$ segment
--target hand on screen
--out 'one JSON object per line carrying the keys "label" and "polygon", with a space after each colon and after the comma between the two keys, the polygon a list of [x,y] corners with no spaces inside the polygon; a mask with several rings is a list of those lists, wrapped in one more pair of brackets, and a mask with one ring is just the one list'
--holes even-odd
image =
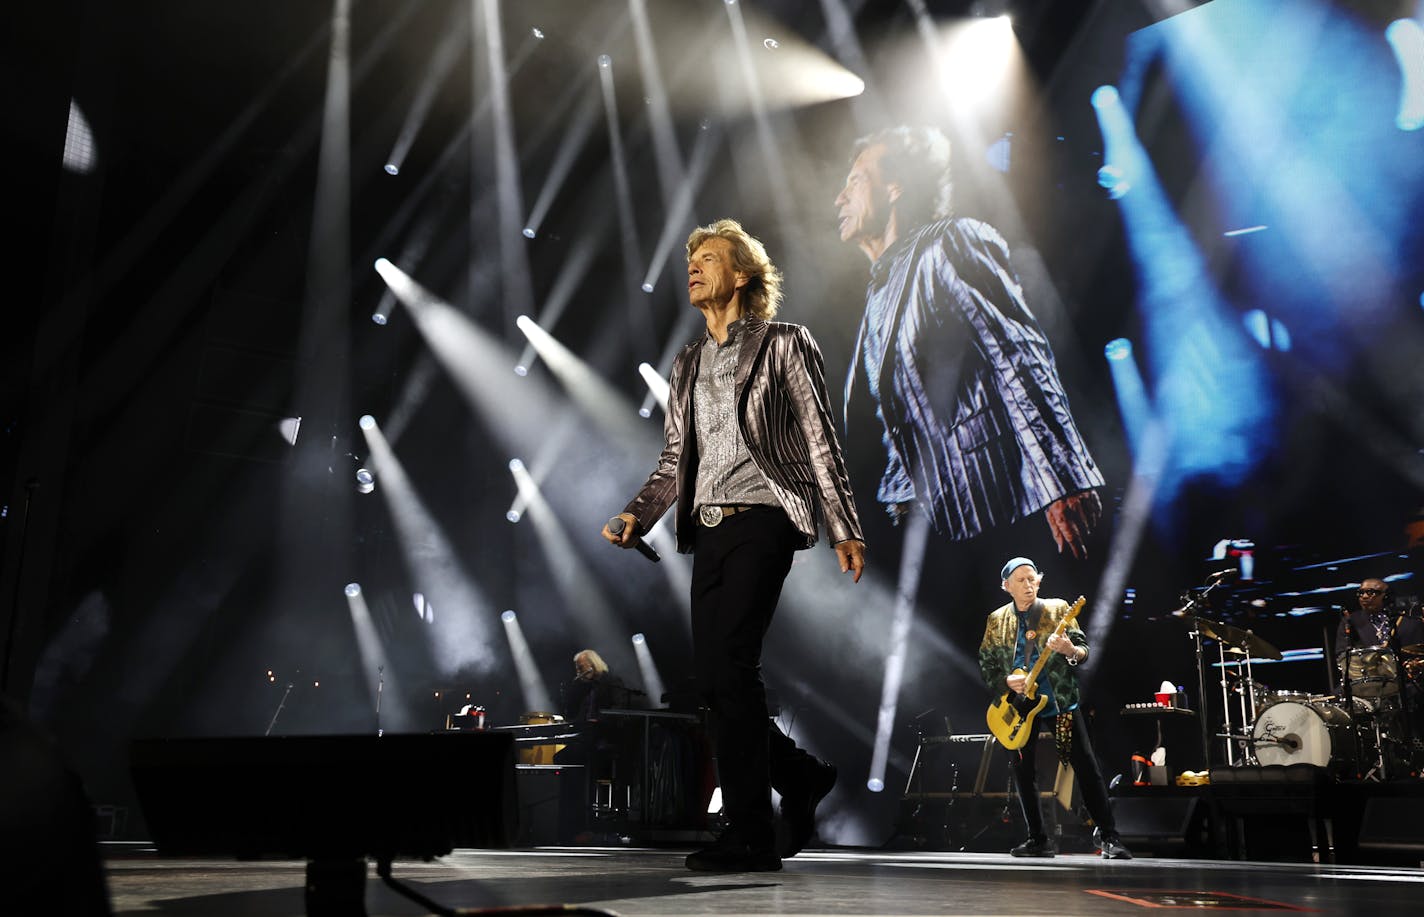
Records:
{"label": "hand on screen", "polygon": [[1076,558],[1083,559],[1087,557],[1086,541],[1100,519],[1102,507],[1100,497],[1095,490],[1087,490],[1061,499],[1049,505],[1045,511],[1045,516],[1060,553],[1066,550]]}

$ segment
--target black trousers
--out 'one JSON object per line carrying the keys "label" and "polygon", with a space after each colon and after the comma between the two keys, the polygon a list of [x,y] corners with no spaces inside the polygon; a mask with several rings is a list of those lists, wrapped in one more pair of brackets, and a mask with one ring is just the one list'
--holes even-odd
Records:
{"label": "black trousers", "polygon": [[[1115,821],[1108,795],[1107,787],[1089,737],[1089,724],[1086,716],[1075,714],[1073,726],[1073,740],[1069,757],[1084,804],[1097,827],[1105,834],[1116,834]],[[1044,822],[1041,810],[1036,775],[1036,736],[1019,751],[1009,750],[1008,754],[1022,813],[1030,836],[1040,837],[1045,835]],[[1035,724],[1051,730],[1054,718],[1047,718]]]}
{"label": "black trousers", "polygon": [[817,762],[770,721],[761,669],[762,646],[795,552],[805,539],[780,509],[757,507],[728,516],[715,528],[698,527],[695,534],[691,602],[695,674],[699,691],[709,709],[725,812],[736,837],[754,849],[769,849],[774,842],[770,790],[773,785],[784,794],[798,785]]}

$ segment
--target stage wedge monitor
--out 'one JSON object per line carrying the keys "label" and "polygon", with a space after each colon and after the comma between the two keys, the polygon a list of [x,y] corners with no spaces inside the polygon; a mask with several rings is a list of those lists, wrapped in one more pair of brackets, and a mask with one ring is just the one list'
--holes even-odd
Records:
{"label": "stage wedge monitor", "polygon": [[311,858],[364,857],[388,860],[397,856],[431,858],[458,848],[506,848],[514,838],[517,819],[513,736],[499,733],[452,733],[427,735],[327,736],[149,739],[135,741],[131,750],[131,767],[136,790],[153,841],[164,855],[266,856]]}

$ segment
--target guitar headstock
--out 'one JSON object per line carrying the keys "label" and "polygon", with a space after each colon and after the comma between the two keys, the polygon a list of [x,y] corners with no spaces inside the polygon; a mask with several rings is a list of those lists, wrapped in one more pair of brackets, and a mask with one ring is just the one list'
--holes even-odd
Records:
{"label": "guitar headstock", "polygon": [[1086,604],[1086,600],[1085,596],[1080,595],[1070,608],[1063,618],[1061,623],[1065,625],[1072,622]]}

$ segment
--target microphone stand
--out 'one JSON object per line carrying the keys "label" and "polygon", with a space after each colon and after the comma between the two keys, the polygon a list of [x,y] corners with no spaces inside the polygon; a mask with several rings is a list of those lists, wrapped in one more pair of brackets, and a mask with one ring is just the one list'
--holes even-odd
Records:
{"label": "microphone stand", "polygon": [[[1202,642],[1202,636],[1194,614],[1193,623],[1189,636],[1193,640],[1198,674],[1198,696],[1201,708],[1198,712],[1203,768],[1210,769],[1210,740],[1209,725],[1207,721],[1205,698],[1206,693],[1204,653]],[[1193,607],[1193,602],[1189,600],[1186,607]]]}
{"label": "microphone stand", "polygon": [[294,682],[288,682],[283,694],[263,736],[270,736],[280,714],[283,710],[287,699],[294,687]]}
{"label": "microphone stand", "polygon": [[[1189,637],[1194,641],[1194,650],[1197,666],[1199,707],[1198,716],[1204,768],[1209,771],[1211,765],[1210,732],[1208,718],[1204,652],[1197,611],[1203,599],[1222,582],[1222,578],[1216,578],[1196,597],[1187,592],[1184,596],[1184,604],[1180,611],[1191,615],[1193,622]],[[1226,731],[1230,730],[1229,698],[1226,691],[1226,672],[1223,664],[1220,684],[1223,692],[1223,714],[1226,718]],[[1233,763],[1230,741],[1228,738],[1227,750],[1228,766]],[[1224,650],[1221,654],[1221,661],[1224,662]]]}
{"label": "microphone stand", "polygon": [[378,666],[378,687],[375,707],[376,725],[376,733],[378,737],[383,736],[383,729],[381,725],[381,704],[383,689],[383,664]]}

